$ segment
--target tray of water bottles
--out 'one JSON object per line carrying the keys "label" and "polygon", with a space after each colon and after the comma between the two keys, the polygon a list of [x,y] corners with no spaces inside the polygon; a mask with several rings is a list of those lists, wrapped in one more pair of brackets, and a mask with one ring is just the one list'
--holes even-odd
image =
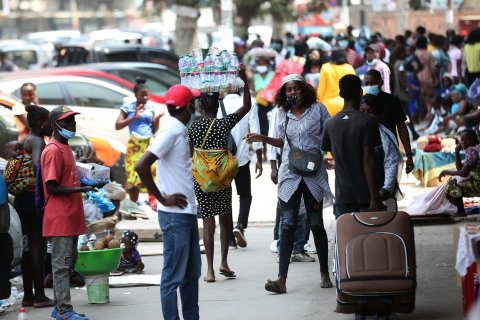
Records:
{"label": "tray of water bottles", "polygon": [[193,49],[191,54],[189,53],[179,57],[178,65],[182,84],[192,89],[196,89],[200,91],[209,93],[214,92],[226,92],[230,93],[235,92],[244,87],[244,82],[238,76],[239,59],[235,53],[230,53],[226,50],[220,50],[216,47],[210,47],[208,51],[204,57],[201,49]]}

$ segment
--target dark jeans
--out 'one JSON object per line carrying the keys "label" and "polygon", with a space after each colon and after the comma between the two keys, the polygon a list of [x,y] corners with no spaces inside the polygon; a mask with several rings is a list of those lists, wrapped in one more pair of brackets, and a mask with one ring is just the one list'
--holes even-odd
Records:
{"label": "dark jeans", "polygon": [[250,163],[249,161],[246,165],[240,166],[237,174],[234,180],[239,198],[240,205],[239,206],[239,213],[237,221],[237,225],[241,224],[243,229],[246,229],[248,224],[249,214],[252,201],[251,186]]}
{"label": "dark jeans", "polygon": [[12,239],[8,233],[0,233],[0,252],[2,252],[2,257],[0,260],[0,299],[7,299],[11,294],[11,287],[10,278],[11,264],[14,257]]}
{"label": "dark jeans", "polygon": [[290,259],[292,253],[294,241],[294,235],[299,216],[299,209],[302,195],[304,200],[308,218],[314,239],[315,245],[320,263],[320,272],[328,272],[328,238],[323,223],[323,202],[318,203],[307,187],[306,183],[302,180],[299,185],[298,188],[287,202],[280,200],[281,210],[281,229],[281,233],[279,259],[279,276],[287,277]]}
{"label": "dark jeans", "polygon": [[401,105],[404,112],[407,117],[408,117],[409,121],[408,126],[411,132],[413,138],[414,137],[419,136],[415,129],[414,124],[410,110],[408,101],[401,101]]}
{"label": "dark jeans", "polygon": [[334,206],[334,214],[337,220],[341,215],[348,213],[357,212],[367,211],[369,208],[369,204],[345,203],[335,203]]}

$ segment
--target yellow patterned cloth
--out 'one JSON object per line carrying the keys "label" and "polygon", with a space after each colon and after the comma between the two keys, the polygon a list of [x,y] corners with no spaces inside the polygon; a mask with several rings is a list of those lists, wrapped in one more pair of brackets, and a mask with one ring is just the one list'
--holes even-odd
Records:
{"label": "yellow patterned cloth", "polygon": [[224,150],[204,150],[195,148],[192,158],[192,169],[194,177],[203,192],[208,193],[217,192],[228,188],[238,172],[238,164],[236,159],[231,152]]}
{"label": "yellow patterned cloth", "polygon": [[35,185],[35,172],[32,158],[29,154],[24,151],[21,155],[15,159],[12,159],[8,161],[3,175],[5,179],[7,186],[8,192],[13,195],[18,195],[23,193],[27,191],[34,191]]}
{"label": "yellow patterned cloth", "polygon": [[[125,157],[125,167],[127,175],[127,182],[125,188],[126,190],[134,188],[138,189],[142,192],[147,192],[134,168],[137,163],[140,159],[148,147],[150,143],[151,137],[143,137],[138,135],[132,134],[128,140],[126,156]],[[151,168],[153,177],[155,177],[155,173],[156,163]]]}

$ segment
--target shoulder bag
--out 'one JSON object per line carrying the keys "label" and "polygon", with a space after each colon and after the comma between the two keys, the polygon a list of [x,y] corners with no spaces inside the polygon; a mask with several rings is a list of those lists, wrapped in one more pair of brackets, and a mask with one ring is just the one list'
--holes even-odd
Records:
{"label": "shoulder bag", "polygon": [[286,114],[285,131],[285,136],[290,149],[288,156],[289,166],[289,170],[293,173],[303,176],[312,176],[316,174],[320,166],[322,160],[322,156],[320,152],[318,153],[310,152],[302,149],[291,144],[287,132],[287,127],[289,119],[288,114]]}
{"label": "shoulder bag", "polygon": [[207,150],[203,149],[209,134],[216,119],[213,120],[208,129],[200,148],[195,148],[192,157],[192,172],[195,179],[204,193],[218,192],[227,188],[230,186],[238,171],[238,164],[234,155],[226,149],[216,149]]}

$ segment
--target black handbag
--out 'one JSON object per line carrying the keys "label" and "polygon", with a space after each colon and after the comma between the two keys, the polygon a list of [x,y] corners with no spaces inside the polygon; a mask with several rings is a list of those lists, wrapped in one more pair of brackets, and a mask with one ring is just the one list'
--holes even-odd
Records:
{"label": "black handbag", "polygon": [[[229,131],[227,139],[227,149],[235,156],[237,151],[237,147],[234,139],[231,133]],[[222,114],[223,118],[226,118],[227,116],[223,101],[224,100],[219,100],[220,107]]]}
{"label": "black handbag", "polygon": [[291,144],[287,134],[287,127],[289,118],[287,114],[286,118],[285,129],[285,134],[287,142],[290,147],[290,150],[288,156],[289,166],[289,170],[293,173],[303,176],[311,176],[315,175],[320,167],[322,159],[321,153],[316,153],[304,150]]}

